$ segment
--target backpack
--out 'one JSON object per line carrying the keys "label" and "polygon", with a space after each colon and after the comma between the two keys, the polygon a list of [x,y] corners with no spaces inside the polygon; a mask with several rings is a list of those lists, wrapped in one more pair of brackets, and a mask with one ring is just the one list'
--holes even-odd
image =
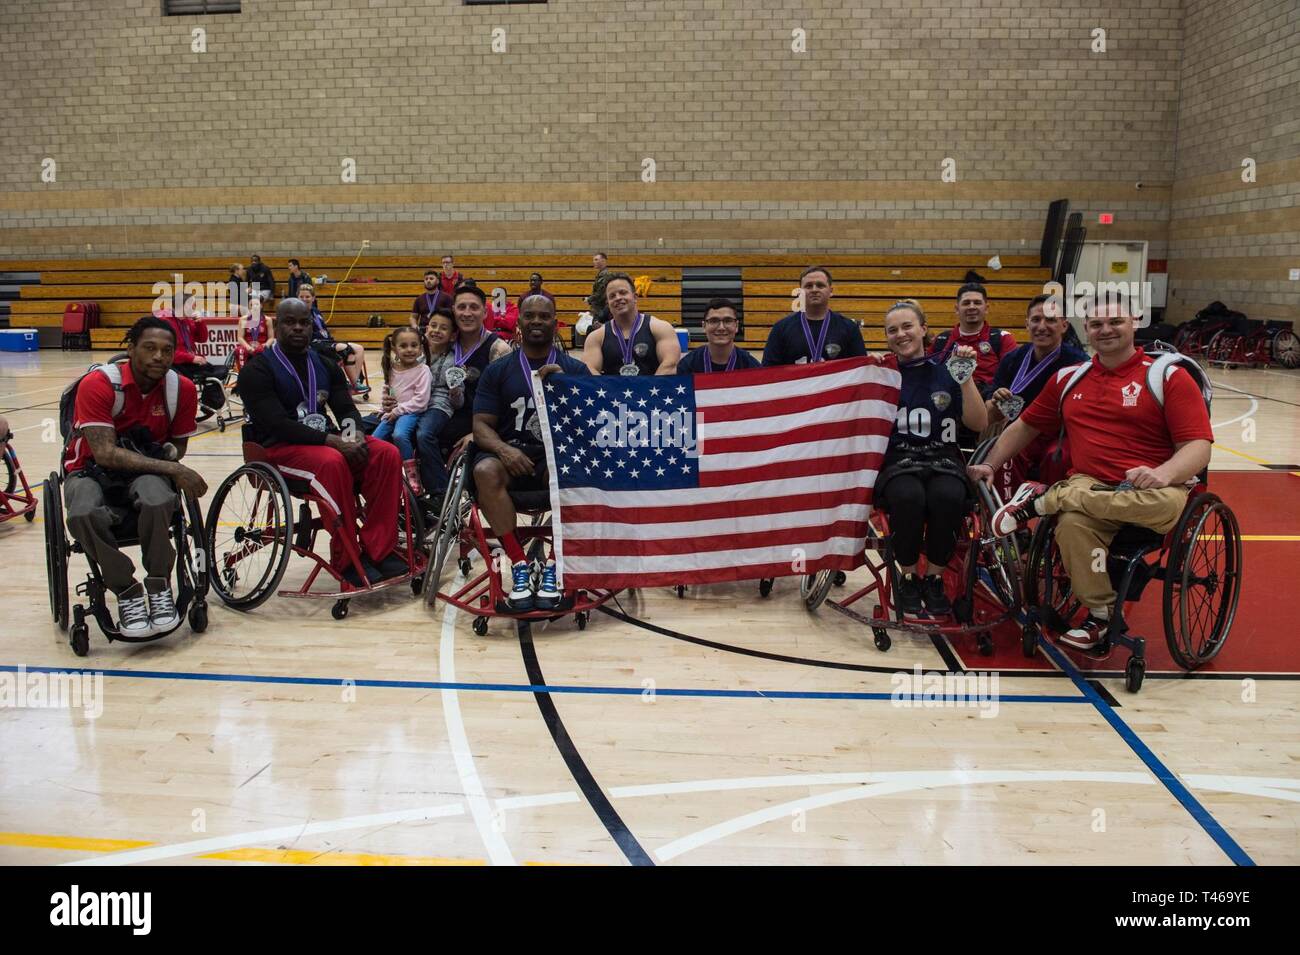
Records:
{"label": "backpack", "polygon": [[[112,359],[108,362],[92,366],[63,390],[59,400],[59,431],[65,442],[72,434],[76,395],[80,384],[91,374],[100,373],[108,379],[114,391],[114,400],[111,416],[115,419],[122,411],[125,401],[125,395],[123,390],[121,365],[125,363],[125,359]],[[179,376],[173,369],[169,369],[164,380],[164,402],[169,421],[174,421],[179,394]]]}
{"label": "backpack", "polygon": [[[1212,402],[1213,387],[1206,373],[1196,361],[1176,351],[1161,351],[1150,354],[1153,359],[1147,369],[1146,388],[1163,410],[1165,384],[1177,367],[1181,366],[1190,374],[1200,390],[1208,411]],[[1059,407],[1063,407],[1065,399],[1092,366],[1090,361],[1062,369],[1057,373],[1060,378],[1068,375],[1061,391]]]}
{"label": "backpack", "polygon": [[[999,328],[990,328],[989,345],[995,355],[1001,357],[1002,338],[1004,331]],[[951,330],[940,333],[935,339],[934,344],[936,350],[941,353],[946,350],[951,334]]]}

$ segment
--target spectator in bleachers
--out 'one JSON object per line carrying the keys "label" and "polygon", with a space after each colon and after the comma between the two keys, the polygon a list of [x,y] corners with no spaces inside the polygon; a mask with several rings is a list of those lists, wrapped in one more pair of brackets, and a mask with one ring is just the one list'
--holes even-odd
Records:
{"label": "spectator in bleachers", "polygon": [[453,255],[447,254],[442,257],[442,272],[439,278],[441,291],[450,299],[454,298],[456,287],[462,283],[461,273],[455,269]]}
{"label": "spectator in bleachers", "polygon": [[311,284],[311,278],[301,266],[298,259],[288,259],[289,270],[288,289],[287,297],[293,298],[298,297],[298,292],[302,284]]}
{"label": "spectator in bleachers", "polygon": [[257,288],[259,295],[264,301],[275,298],[276,286],[274,276],[270,268],[263,263],[259,255],[253,254],[251,258],[250,266],[247,271],[248,280]]}
{"label": "spectator in bleachers", "polygon": [[676,374],[710,373],[747,369],[761,367],[760,362],[743,349],[736,347],[734,342],[739,326],[738,314],[735,305],[728,298],[714,298],[709,304],[703,319],[703,325],[707,338],[707,344],[691,351],[680,359]]}
{"label": "spectator in bleachers", "polygon": [[588,299],[589,310],[592,315],[595,324],[604,324],[609,318],[609,307],[606,299],[605,286],[609,279],[608,259],[605,253],[598,252],[593,255],[593,267],[595,274],[591,295]]}
{"label": "spectator in bleachers", "polygon": [[299,298],[308,307],[313,323],[311,347],[341,364],[348,381],[351,394],[364,395],[369,393],[369,385],[361,386],[360,379],[364,366],[364,347],[358,343],[337,341],[332,335],[327,323],[318,306],[313,285],[304,284],[299,287]]}
{"label": "spectator in bleachers", "polygon": [[951,330],[938,334],[931,347],[930,353],[946,359],[953,349],[962,344],[976,349],[977,364],[975,379],[981,395],[987,399],[993,390],[992,383],[1000,361],[1017,346],[1016,340],[1009,332],[991,327],[987,320],[988,296],[984,286],[976,282],[966,282],[958,290],[955,308],[958,324]]}
{"label": "spectator in bleachers", "polygon": [[865,343],[858,323],[830,309],[829,303],[833,295],[832,277],[826,267],[810,266],[800,275],[800,287],[804,303],[803,311],[785,316],[771,328],[764,350],[762,365],[769,366],[800,364],[867,355]]}
{"label": "spectator in bleachers", "polygon": [[229,275],[227,283],[230,314],[238,314],[240,309],[248,307],[249,287],[247,272],[242,263],[233,263],[230,267]]}
{"label": "spectator in bleachers", "polygon": [[497,297],[493,295],[488,298],[484,327],[493,332],[506,341],[513,343],[517,340],[520,310],[519,305],[503,296],[504,308],[498,311],[496,305]]}
{"label": "spectator in bleachers", "polygon": [[530,274],[528,290],[519,296],[516,304],[522,309],[524,300],[528,297],[539,294],[551,299],[552,303],[555,303],[555,297],[549,292],[543,288],[543,276],[538,271]]}
{"label": "spectator in bleachers", "polygon": [[413,302],[410,318],[411,327],[419,329],[422,335],[425,331],[431,315],[444,307],[451,308],[451,296],[443,292],[437,270],[428,267],[423,275],[424,290]]}

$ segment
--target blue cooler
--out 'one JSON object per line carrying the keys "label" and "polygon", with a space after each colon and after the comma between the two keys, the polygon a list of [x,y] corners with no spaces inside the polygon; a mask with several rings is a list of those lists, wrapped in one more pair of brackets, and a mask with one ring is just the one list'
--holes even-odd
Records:
{"label": "blue cooler", "polygon": [[683,355],[687,353],[690,349],[690,331],[680,330],[676,332]]}
{"label": "blue cooler", "polygon": [[0,351],[9,352],[34,352],[39,349],[38,334],[35,328],[0,329]]}

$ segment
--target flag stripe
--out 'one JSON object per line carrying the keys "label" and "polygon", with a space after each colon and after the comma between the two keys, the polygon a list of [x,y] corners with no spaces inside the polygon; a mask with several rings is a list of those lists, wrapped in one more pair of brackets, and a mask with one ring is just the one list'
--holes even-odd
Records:
{"label": "flag stripe", "polygon": [[812,527],[806,526],[714,535],[663,537],[657,533],[631,538],[584,537],[571,528],[572,537],[566,549],[566,557],[570,559],[583,556],[637,557],[648,560],[665,555],[700,555],[712,552],[732,553],[745,550],[783,548],[790,563],[801,557],[807,545],[820,545],[839,539],[864,546],[868,522],[843,520]]}
{"label": "flag stripe", "polygon": [[559,506],[566,507],[575,504],[606,504],[631,510],[646,507],[676,506],[691,507],[699,503],[729,502],[739,500],[807,496],[820,492],[858,490],[867,498],[867,489],[874,481],[873,474],[846,473],[826,475],[813,486],[804,478],[755,481],[748,484],[740,483],[725,487],[690,489],[609,491],[588,487],[560,488],[558,495]]}
{"label": "flag stripe", "polygon": [[846,455],[873,454],[883,457],[888,445],[889,437],[884,435],[860,435],[835,440],[800,442],[792,442],[779,447],[760,450],[730,453],[716,453],[712,443],[708,447],[707,452],[700,460],[700,473],[753,468],[789,461],[792,457],[810,463],[819,465],[818,473],[831,469],[824,463]]}
{"label": "flag stripe", "polygon": [[[741,566],[762,565],[768,567],[785,568],[775,576],[787,576],[810,571],[795,570],[789,546],[776,545],[750,548],[712,551],[690,554],[673,554],[637,556],[580,556],[570,559],[566,554],[566,572],[570,574],[592,574],[598,584],[601,573],[618,574],[662,572],[682,576],[698,571],[715,570]],[[865,540],[857,538],[833,538],[828,541],[808,545],[802,548],[809,563],[824,557],[835,555],[860,560],[865,551]]]}
{"label": "flag stripe", "polygon": [[[896,404],[879,401],[865,400],[850,403],[814,408],[804,412],[739,421],[700,421],[696,430],[699,440],[707,442],[710,438],[743,436],[751,434],[787,434],[800,428],[824,423],[848,420],[859,421],[865,433],[887,433],[892,427]],[[887,411],[887,427],[882,426],[881,421]]]}
{"label": "flag stripe", "polygon": [[565,506],[565,520],[573,525],[592,524],[678,523],[692,520],[705,521],[719,519],[741,521],[750,517],[774,517],[783,513],[797,515],[810,511],[826,511],[833,508],[862,506],[867,495],[865,487],[856,487],[821,493],[803,493],[791,496],[764,498],[733,498],[707,503],[688,503],[666,506],[617,507],[606,504],[570,504]]}
{"label": "flag stripe", "polygon": [[792,432],[780,432],[708,438],[708,455],[716,454],[758,451],[806,442],[825,441],[840,438],[850,438],[863,432],[862,422],[853,418],[807,426]]}
{"label": "flag stripe", "polygon": [[700,422],[711,424],[727,421],[744,421],[755,422],[767,418],[793,415],[830,406],[844,405],[853,402],[880,402],[889,390],[879,386],[858,383],[841,387],[828,391],[797,394],[758,401],[753,395],[737,395],[734,401],[715,407],[696,407]]}
{"label": "flag stripe", "polygon": [[881,360],[867,356],[806,365],[775,366],[729,373],[694,376],[694,387],[699,405],[715,403],[717,393],[731,390],[752,393],[754,388],[777,388],[780,384],[789,382],[804,390],[832,387],[845,380],[872,380],[895,386],[901,384],[901,377],[897,369],[886,366]]}
{"label": "flag stripe", "polygon": [[841,507],[760,515],[742,518],[730,518],[661,522],[630,522],[621,520],[586,522],[570,519],[570,530],[575,536],[616,540],[652,539],[676,534],[693,539],[724,534],[754,533],[793,528],[826,527],[841,521],[865,524],[870,516],[871,507],[861,504],[847,504]]}
{"label": "flag stripe", "polygon": [[829,472],[854,472],[860,479],[864,472],[873,472],[873,478],[883,459],[883,452],[868,452],[810,460],[798,460],[764,465],[760,468],[741,468],[730,470],[700,472],[699,481],[701,487],[719,487],[756,479],[760,474],[769,478],[821,477]]}

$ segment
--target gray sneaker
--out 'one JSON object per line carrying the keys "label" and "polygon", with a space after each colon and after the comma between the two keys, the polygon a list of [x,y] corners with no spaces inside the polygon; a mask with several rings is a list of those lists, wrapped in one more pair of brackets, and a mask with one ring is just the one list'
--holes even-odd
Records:
{"label": "gray sneaker", "polygon": [[124,637],[144,637],[156,632],[150,618],[148,603],[143,586],[139,583],[135,583],[118,596],[118,631]]}
{"label": "gray sneaker", "polygon": [[148,613],[153,632],[161,632],[173,629],[181,623],[176,607],[168,579],[157,577],[146,577],[145,582],[145,590],[148,600]]}

